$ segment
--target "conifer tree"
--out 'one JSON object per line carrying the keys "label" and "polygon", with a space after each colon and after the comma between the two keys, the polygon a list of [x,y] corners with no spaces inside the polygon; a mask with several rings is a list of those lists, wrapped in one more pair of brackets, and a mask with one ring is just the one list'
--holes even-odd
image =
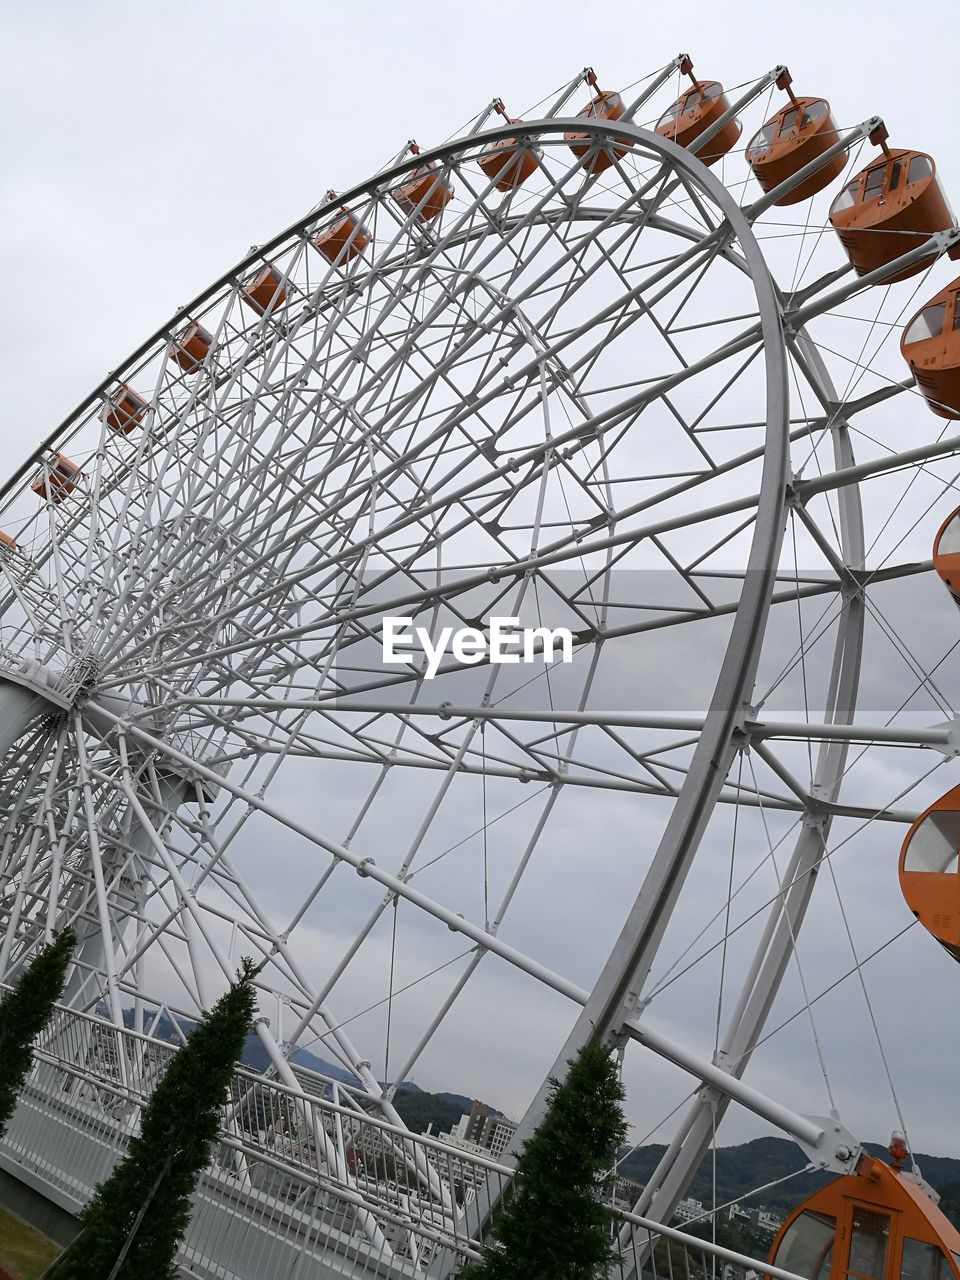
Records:
{"label": "conifer tree", "polygon": [[189,1222],[191,1195],[219,1133],[220,1110],[228,1098],[229,1083],[253,1016],[256,998],[251,982],[259,970],[245,958],[237,980],[198,1024],[183,1047],[176,1052],[142,1114],[140,1134],[131,1139],[126,1158],[99,1187],[81,1217],[81,1231],[74,1243],[45,1274],[62,1280],[174,1280],[176,1251]]}
{"label": "conifer tree", "polygon": [[34,1040],[46,1024],[63,989],[66,973],[76,942],[73,930],[66,929],[53,942],[42,947],[22,973],[15,987],[0,1003],[0,1137],[4,1131],[15,1107],[18,1095],[32,1063],[32,1048]]}
{"label": "conifer tree", "polygon": [[569,1071],[564,1083],[552,1079],[547,1111],[540,1126],[521,1148],[512,1185],[495,1217],[490,1238],[481,1260],[460,1272],[464,1280],[598,1280],[606,1275],[615,1255],[612,1212],[601,1201],[602,1184],[609,1177],[615,1156],[628,1131],[621,1105],[624,1095],[612,1049],[593,1039],[569,1063]]}

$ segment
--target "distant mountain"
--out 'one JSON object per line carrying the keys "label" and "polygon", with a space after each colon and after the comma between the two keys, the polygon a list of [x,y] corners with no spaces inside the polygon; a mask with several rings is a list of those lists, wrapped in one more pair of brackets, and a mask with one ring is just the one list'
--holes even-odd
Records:
{"label": "distant mountain", "polygon": [[[359,1079],[349,1070],[319,1057],[308,1050],[297,1047],[290,1056],[290,1061],[294,1064],[349,1085],[359,1085]],[[269,1058],[263,1045],[256,1033],[250,1033],[245,1040],[241,1060],[243,1065],[257,1072],[265,1072],[269,1065]]]}
{"label": "distant mountain", "polygon": [[[463,1095],[452,1093],[429,1094],[412,1081],[405,1081],[397,1092],[409,1095],[404,1104],[413,1119],[406,1121],[418,1132],[423,1131],[432,1118],[436,1127],[447,1129],[473,1107],[473,1100]],[[154,1028],[155,1008],[144,1011],[144,1027],[151,1028],[155,1038],[177,1045],[183,1043],[177,1025],[185,1036],[189,1036],[197,1022],[185,1016],[162,1013]],[[305,1048],[296,1048],[289,1058],[296,1065],[354,1087],[360,1083],[358,1077],[348,1069],[320,1057]],[[265,1072],[270,1064],[267,1052],[258,1036],[252,1032],[246,1036],[240,1061],[247,1068],[259,1073]],[[124,1010],[124,1023],[130,1029],[133,1025],[133,1009]],[[423,1100],[418,1104],[412,1100],[417,1095]],[[406,1112],[398,1106],[398,1111],[406,1119]],[[453,1114],[452,1123],[447,1119]]]}
{"label": "distant mountain", "polygon": [[[155,1023],[157,1009],[145,1009],[143,1016],[143,1027],[155,1038],[169,1043],[181,1045],[182,1039],[176,1028],[178,1024],[184,1035],[189,1035],[196,1025],[196,1021],[181,1015],[172,1016],[166,1012],[161,1013]],[[124,1025],[129,1029],[133,1029],[134,1019],[134,1009],[125,1009],[123,1013]]]}
{"label": "distant mountain", "polygon": [[432,1094],[417,1088],[412,1090],[405,1085],[398,1089],[394,1097],[394,1106],[406,1125],[414,1132],[423,1133],[431,1123],[434,1133],[449,1131],[460,1119],[465,1112],[469,1112],[473,1104],[471,1100],[461,1095],[441,1094]]}
{"label": "distant mountain", "polygon": [[[785,1139],[766,1137],[738,1145],[716,1149],[716,1200],[720,1204],[745,1198],[758,1187],[786,1179],[752,1199],[784,1214],[828,1181],[831,1174],[802,1172],[804,1161],[796,1145]],[[393,1105],[413,1132],[424,1132],[432,1123],[434,1133],[449,1130],[473,1105],[474,1099],[454,1092],[428,1092],[409,1080],[397,1090]],[[927,1182],[941,1195],[941,1209],[960,1228],[960,1159],[916,1153],[916,1159]],[[654,1172],[666,1148],[653,1143],[633,1151],[620,1162],[619,1173],[644,1185]],[[292,1063],[352,1086],[360,1083],[352,1072],[299,1047],[291,1054]],[[686,1194],[708,1207],[713,1201],[713,1154],[707,1153]],[[247,1035],[241,1060],[247,1068],[262,1073],[269,1065],[269,1057],[256,1034]],[[157,1038],[176,1044],[181,1043],[173,1018],[163,1013],[153,1033]],[[197,1023],[177,1014],[176,1023],[187,1036]],[[885,1147],[866,1142],[863,1147],[873,1155],[886,1157]],[[124,1011],[125,1025],[132,1026],[133,1010]],[[145,1025],[150,1027],[156,1010],[145,1012]]]}
{"label": "distant mountain", "polygon": [[[461,1108],[460,1114],[468,1113],[472,1108],[474,1104],[474,1099],[456,1093],[444,1092],[431,1095],[444,1102],[448,1102],[453,1105]],[[403,1089],[418,1088],[412,1082],[404,1082]],[[503,1113],[496,1112],[498,1116]]]}
{"label": "distant mountain", "polygon": [[949,1182],[937,1188],[941,1196],[940,1207],[946,1216],[956,1225],[960,1226],[960,1182]]}
{"label": "distant mountain", "polygon": [[[799,1173],[794,1177],[788,1176],[803,1167],[804,1161],[796,1145],[785,1139],[767,1137],[731,1147],[718,1148],[716,1154],[716,1196],[718,1204],[740,1199],[757,1187],[789,1177],[788,1181],[763,1192],[753,1200],[784,1213],[828,1181],[832,1175],[821,1173]],[[916,1153],[916,1160],[926,1181],[943,1196],[943,1210],[956,1221],[960,1203],[960,1159]],[[654,1144],[642,1147],[628,1155],[618,1167],[622,1175],[644,1184],[650,1178],[665,1150],[664,1146]],[[707,1153],[687,1193],[708,1207],[713,1201],[713,1155]],[[886,1156],[885,1147],[865,1142],[865,1149],[875,1156]]]}
{"label": "distant mountain", "polygon": [[[164,1011],[154,1027],[155,1009],[149,1009],[144,1011],[144,1026],[152,1029],[151,1034],[156,1038],[172,1044],[181,1044],[182,1040],[177,1030],[177,1024],[186,1037],[196,1027],[196,1021],[180,1014],[173,1017]],[[291,1056],[291,1060],[297,1065],[345,1083],[355,1085],[360,1082],[353,1073],[339,1065],[323,1059],[303,1048],[297,1048]],[[253,1032],[246,1036],[240,1062],[252,1070],[261,1073],[269,1066],[269,1058],[258,1036]],[[124,1024],[130,1029],[133,1025],[133,1009],[126,1009],[124,1013]]]}

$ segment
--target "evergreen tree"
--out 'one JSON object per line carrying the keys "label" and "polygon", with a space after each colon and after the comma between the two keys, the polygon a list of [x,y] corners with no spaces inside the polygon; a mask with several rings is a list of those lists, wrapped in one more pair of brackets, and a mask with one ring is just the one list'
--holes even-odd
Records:
{"label": "evergreen tree", "polygon": [[77,940],[74,931],[64,930],[52,943],[42,947],[20,977],[15,987],[0,1003],[0,1137],[4,1131],[16,1105],[17,1097],[32,1063],[32,1044],[50,1017],[54,1005],[62,993],[67,969]]}
{"label": "evergreen tree", "polygon": [[569,1072],[563,1084],[552,1079],[547,1111],[539,1128],[522,1146],[513,1183],[493,1223],[491,1242],[484,1248],[482,1260],[460,1272],[464,1280],[597,1280],[605,1275],[615,1256],[612,1212],[602,1203],[601,1191],[628,1128],[620,1105],[625,1097],[611,1048],[593,1039],[569,1063]]}
{"label": "evergreen tree", "polygon": [[175,1254],[189,1222],[191,1194],[209,1159],[211,1146],[219,1135],[220,1108],[227,1102],[229,1083],[254,1013],[255,995],[251,982],[259,970],[245,958],[237,980],[197,1025],[185,1045],[173,1057],[142,1115],[140,1134],[131,1139],[127,1156],[97,1191],[81,1217],[81,1232],[74,1243],[47,1272],[58,1280],[173,1280],[176,1275]]}

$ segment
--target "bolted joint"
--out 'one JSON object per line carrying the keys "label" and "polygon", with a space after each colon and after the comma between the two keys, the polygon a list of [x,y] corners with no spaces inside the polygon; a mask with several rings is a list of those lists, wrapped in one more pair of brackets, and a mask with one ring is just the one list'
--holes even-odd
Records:
{"label": "bolted joint", "polygon": [[956,260],[960,255],[960,227],[956,226],[934,234],[933,239],[937,242],[941,253],[945,253],[951,260]]}
{"label": "bolted joint", "polygon": [[[810,802],[809,806],[801,818],[801,827],[805,830],[813,830],[819,832],[821,836],[829,815],[814,802]],[[810,870],[811,877],[816,878],[819,868],[815,867]]]}
{"label": "bolted joint", "polygon": [[731,730],[731,742],[739,750],[749,754],[750,747],[753,739],[760,709],[745,700],[741,705]]}
{"label": "bolted joint", "polygon": [[862,1151],[860,1143],[842,1124],[838,1116],[835,1114],[828,1117],[807,1117],[823,1125],[823,1132],[819,1140],[814,1144],[800,1143],[815,1166],[823,1170],[838,1173],[847,1173],[854,1169]]}
{"label": "bolted joint", "polygon": [[803,491],[802,476],[798,473],[791,473],[785,484],[785,505],[789,508],[797,509],[802,508],[806,505],[806,499]]}

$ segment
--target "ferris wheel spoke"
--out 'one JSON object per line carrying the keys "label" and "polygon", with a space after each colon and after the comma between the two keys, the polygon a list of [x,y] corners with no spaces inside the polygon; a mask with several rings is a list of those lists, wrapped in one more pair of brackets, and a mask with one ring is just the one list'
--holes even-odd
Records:
{"label": "ferris wheel spoke", "polygon": [[[233,424],[228,421],[224,441],[210,462],[205,475],[201,475],[201,480],[215,473],[215,469],[227,454],[227,450],[235,443],[233,439]],[[265,369],[251,391],[254,396],[263,390],[266,379],[269,375],[269,369]],[[269,429],[276,410],[276,406],[267,416],[260,429],[261,435]],[[202,432],[194,448],[195,455],[202,456],[201,452],[205,439]],[[188,466],[181,469],[184,479],[190,475],[196,487],[197,479]],[[178,490],[167,494],[167,509],[171,510],[171,504],[178,496]],[[209,416],[206,431],[210,431],[210,424],[218,419],[219,414],[215,411]],[[181,513],[190,509],[192,503],[186,502],[181,505]],[[223,395],[224,399],[233,386],[229,381]]]}
{"label": "ferris wheel spoke", "polygon": [[[444,801],[454,780],[458,775],[467,753],[476,750],[471,744],[477,728],[469,725],[468,730],[461,740],[441,783],[422,819],[412,842],[407,848],[397,874],[402,879],[409,878],[412,865],[434,818]],[[318,1004],[326,998],[364,942],[373,930],[391,900],[388,895],[374,910],[345,953],[342,959],[316,997]],[[294,1042],[303,1028],[302,1023],[294,1034]],[[492,678],[487,689],[492,692],[493,684]]]}
{"label": "ferris wheel spoke", "polygon": [[[128,533],[131,545],[144,538],[150,539],[151,508],[165,498],[168,507],[176,492],[163,489],[169,474],[180,471],[182,484],[190,472],[187,466],[178,467],[177,446],[186,439],[195,422],[195,412],[201,408],[201,396],[206,392],[207,399],[202,408],[205,420],[197,433],[193,448],[193,458],[202,457],[202,446],[212,437],[219,423],[218,407],[213,399],[215,383],[197,379],[172,417],[160,430],[165,447],[157,462],[152,479],[145,487],[142,481],[142,469],[154,462],[147,450],[148,438],[146,432],[138,443],[136,455],[129,467],[123,507],[116,523],[111,560],[114,575],[103,584],[108,589],[120,571],[122,562],[118,558],[119,540],[122,533]],[[161,366],[160,382],[154,394],[154,406],[158,401],[163,388],[176,397],[179,388],[164,362]],[[223,335],[223,320],[213,333],[212,342],[217,343]],[[128,509],[141,512],[131,530]],[[162,504],[155,518],[157,524],[163,524]]]}
{"label": "ferris wheel spoke", "polygon": [[[690,488],[691,484],[702,483],[704,478],[696,478],[678,486],[664,495],[665,499]],[[763,450],[754,450],[736,460],[734,465],[742,465],[753,461],[761,454]],[[627,515],[634,514],[639,510],[649,507],[649,501],[629,509],[620,515]],[[723,470],[730,470],[729,466]],[[802,434],[805,429],[801,429]]]}
{"label": "ferris wheel spoke", "polygon": [[[750,497],[703,510],[695,516],[687,514],[646,526],[628,529],[604,538],[596,538],[584,543],[574,532],[567,541],[577,546],[577,555],[585,555],[641,540],[645,537],[701,522],[749,508],[755,504],[755,498]],[[567,553],[556,549],[556,542],[534,555],[504,568],[504,572],[518,576],[521,572],[563,563]],[[330,619],[322,619],[317,622],[281,631],[273,637],[274,641],[281,642],[307,635],[330,626]],[[334,561],[321,563],[311,569],[298,570],[287,580],[293,585],[318,569],[326,570],[334,566]],[[473,586],[479,586],[488,580],[485,574],[462,578],[457,584],[457,589],[462,592]],[[243,642],[230,646],[222,646],[210,652],[210,657],[223,657],[235,652],[242,652],[247,646]],[[340,611],[337,616],[349,618],[362,615],[363,609]],[[248,606],[265,597],[267,592],[255,593],[244,603]],[[408,606],[418,597],[414,595],[389,603]],[[233,615],[231,610],[221,615],[221,621]],[[181,664],[192,659],[180,659]],[[168,669],[178,664],[171,662]],[[367,611],[375,611],[371,605]],[[424,596],[433,594],[425,591]]]}
{"label": "ferris wheel spoke", "polygon": [[[400,896],[414,901],[455,929],[466,934],[541,981],[545,981],[558,991],[578,1001],[586,995],[555,974],[551,974],[540,965],[501,943],[494,937],[413,891],[406,885],[380,871],[368,860],[361,859],[341,846],[337,847],[327,839],[274,810],[279,820],[365,873],[393,890]],[[694,1059],[684,1050],[646,1028],[631,1028],[632,1032],[640,1035],[642,1041],[686,1069],[693,1067]],[[766,1113],[783,1116],[786,1112],[766,1102],[752,1090],[726,1081],[724,1088],[733,1088],[733,1095],[755,1109],[759,1106]],[[695,1070],[705,1079],[723,1079],[723,1074],[698,1061]],[[150,745],[177,758],[179,754],[157,741],[151,741]],[[135,729],[130,729],[137,738],[149,742],[148,736]],[[269,807],[260,800],[255,806],[265,810]],[[254,803],[255,797],[245,796],[249,803]],[[222,785],[235,790],[225,779]],[[193,765],[201,774],[205,772],[202,767]]]}

